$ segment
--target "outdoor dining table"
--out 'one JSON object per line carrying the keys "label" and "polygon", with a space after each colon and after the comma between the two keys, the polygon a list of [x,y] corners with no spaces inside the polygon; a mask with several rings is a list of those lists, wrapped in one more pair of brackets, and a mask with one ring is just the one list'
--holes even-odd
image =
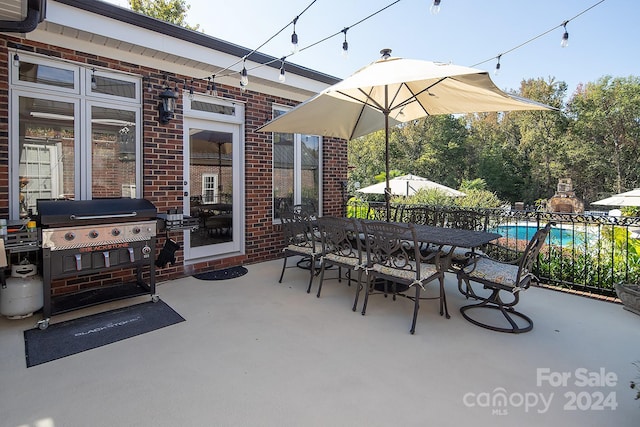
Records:
{"label": "outdoor dining table", "polygon": [[[423,244],[429,244],[437,246],[443,253],[443,267],[445,271],[451,267],[453,252],[456,248],[469,248],[470,252],[489,243],[490,242],[501,237],[501,234],[492,232],[443,227],[419,224],[413,224],[416,231],[416,236],[418,241]],[[367,220],[361,220],[366,223],[373,222],[382,222],[378,220]],[[395,222],[391,223],[408,226],[409,223]],[[441,250],[447,246],[446,252]],[[406,236],[409,237],[409,232]]]}

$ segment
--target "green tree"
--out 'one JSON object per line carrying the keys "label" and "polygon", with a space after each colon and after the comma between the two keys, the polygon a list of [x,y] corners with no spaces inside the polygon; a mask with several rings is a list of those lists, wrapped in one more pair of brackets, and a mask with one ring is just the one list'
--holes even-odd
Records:
{"label": "green tree", "polygon": [[625,78],[614,78],[606,76],[597,81],[578,88],[568,104],[568,111],[573,120],[571,131],[573,136],[595,147],[585,150],[593,152],[607,161],[604,165],[596,156],[592,159],[601,166],[599,170],[601,183],[599,187],[603,193],[619,192],[639,186],[640,182],[640,164],[638,160],[640,153],[640,78],[632,76]]}
{"label": "green tree", "polygon": [[191,26],[186,21],[186,15],[191,6],[187,4],[185,0],[128,0],[129,5],[133,11],[195,31],[200,30],[200,25]]}
{"label": "green tree", "polygon": [[467,136],[464,120],[450,115],[432,116],[410,122],[394,130],[391,148],[393,161],[392,162],[393,167],[421,176],[448,186],[457,188],[462,180],[468,177]]}

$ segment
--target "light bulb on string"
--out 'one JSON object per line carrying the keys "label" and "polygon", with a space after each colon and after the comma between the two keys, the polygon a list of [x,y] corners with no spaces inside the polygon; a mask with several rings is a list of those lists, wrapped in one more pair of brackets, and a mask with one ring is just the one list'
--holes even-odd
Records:
{"label": "light bulb on string", "polygon": [[211,89],[211,93],[212,95],[217,97],[218,96],[217,87],[215,81],[215,75],[212,75],[211,78],[212,85]]}
{"label": "light bulb on string", "polygon": [[91,87],[93,90],[97,89],[97,81],[95,75],[95,68],[92,68],[91,83]]}
{"label": "light bulb on string", "polygon": [[206,89],[208,95],[211,95],[212,93],[211,81],[211,77],[209,75],[207,78],[208,81]]}
{"label": "light bulb on string", "polygon": [[430,8],[430,13],[434,15],[438,14],[440,11],[440,6],[441,0],[433,0],[432,4]]}
{"label": "light bulb on string", "polygon": [[190,100],[193,100],[195,97],[193,85],[193,80],[192,78],[191,83],[189,89],[189,94],[188,96]]}
{"label": "light bulb on string", "polygon": [[285,68],[285,58],[282,58],[282,62],[278,78],[281,83],[283,83],[286,81]]}
{"label": "light bulb on string", "polygon": [[500,63],[501,56],[500,54],[497,58],[497,61],[496,66],[494,71],[494,75],[499,75],[500,73],[501,64]]}
{"label": "light bulb on string", "polygon": [[564,32],[561,41],[561,47],[566,48],[564,47],[568,47],[568,43],[569,35],[566,29],[566,24],[567,26],[568,21],[566,21],[562,24],[564,28]]}
{"label": "light bulb on string", "polygon": [[348,48],[349,48],[347,40],[347,32],[349,28],[347,27],[342,30],[342,33],[344,33],[344,40],[342,46],[342,50],[341,54],[344,59],[348,58]]}
{"label": "light bulb on string", "polygon": [[20,65],[20,59],[18,54],[17,51],[16,51],[13,56],[13,66],[15,67],[19,67]]}
{"label": "light bulb on string", "polygon": [[293,53],[297,53],[299,49],[298,40],[298,36],[296,33],[295,29],[297,21],[299,17],[300,16],[296,16],[293,21],[293,32],[291,36],[291,41],[292,45]]}
{"label": "light bulb on string", "polygon": [[248,75],[246,68],[246,65],[244,65],[246,62],[246,58],[243,63],[243,68],[241,72],[241,81],[240,79],[241,86],[245,87],[249,84]]}

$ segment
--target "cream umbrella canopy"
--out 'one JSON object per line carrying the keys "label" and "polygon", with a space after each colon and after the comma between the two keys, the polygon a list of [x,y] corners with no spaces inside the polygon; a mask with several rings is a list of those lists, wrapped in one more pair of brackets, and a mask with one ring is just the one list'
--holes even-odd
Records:
{"label": "cream umbrella canopy", "polygon": [[[423,188],[434,189],[438,190],[451,197],[461,197],[465,195],[464,193],[454,189],[419,176],[410,174],[392,178],[389,182],[388,187],[392,195],[407,196],[413,195],[419,190]],[[356,191],[367,194],[385,194],[386,182],[381,182],[356,190]]]}
{"label": "cream umbrella canopy", "polygon": [[591,203],[595,205],[618,206],[640,206],[640,188],[636,188],[636,189],[629,191],[617,194],[613,196]]}
{"label": "cream umbrella canopy", "polygon": [[[335,137],[349,140],[385,128],[385,156],[386,188],[389,189],[389,127],[401,123],[431,115],[499,111],[530,110],[548,110],[553,108],[543,104],[510,95],[497,88],[486,71],[450,64],[391,57],[391,49],[382,49],[382,58],[362,68],[346,79],[330,87],[286,113],[265,124],[257,131],[272,132],[301,133]],[[386,191],[387,214],[389,210],[389,190]]]}

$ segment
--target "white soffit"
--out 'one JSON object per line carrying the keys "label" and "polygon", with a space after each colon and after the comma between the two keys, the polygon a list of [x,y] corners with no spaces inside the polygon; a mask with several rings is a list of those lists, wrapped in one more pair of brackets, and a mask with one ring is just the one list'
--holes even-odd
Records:
{"label": "white soffit", "polygon": [[[25,35],[27,39],[111,58],[196,78],[204,78],[241,60],[242,59],[216,50],[128,24],[109,18],[55,2],[49,2],[47,12],[47,19],[34,31]],[[267,66],[261,66],[249,72],[250,83],[249,90],[286,98],[298,101],[303,101],[326,88],[328,84],[304,77],[288,72],[286,85],[278,81],[279,69]],[[229,76],[216,78],[218,83],[239,86],[239,74],[234,74]],[[241,70],[242,66],[241,62],[222,74]],[[259,65],[247,60],[247,70]],[[129,42],[136,39],[136,43]]]}

